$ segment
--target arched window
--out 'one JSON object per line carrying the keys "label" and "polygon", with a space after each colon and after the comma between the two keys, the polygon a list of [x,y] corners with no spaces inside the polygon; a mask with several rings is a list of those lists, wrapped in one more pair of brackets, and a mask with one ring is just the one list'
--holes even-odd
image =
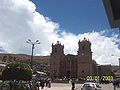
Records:
{"label": "arched window", "polygon": [[83,45],[82,48],[82,50],[85,50],[85,45]]}
{"label": "arched window", "polygon": [[82,70],[82,73],[84,73],[84,70]]}
{"label": "arched window", "polygon": [[57,48],[55,48],[54,53],[57,53]]}

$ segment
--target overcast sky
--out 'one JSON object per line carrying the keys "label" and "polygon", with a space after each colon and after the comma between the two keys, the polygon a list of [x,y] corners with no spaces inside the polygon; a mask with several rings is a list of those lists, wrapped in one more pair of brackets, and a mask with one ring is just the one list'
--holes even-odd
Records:
{"label": "overcast sky", "polygon": [[92,45],[91,46],[93,54],[93,59],[99,64],[111,64],[118,65],[118,57],[116,56],[110,56],[113,54],[119,55],[120,54],[119,43],[118,35],[113,32],[112,34],[108,36],[107,34],[109,31],[108,29],[100,30],[101,31],[92,30],[88,32],[76,33],[70,32],[72,31],[64,30],[67,28],[62,29],[59,27],[62,27],[60,23],[59,22],[55,22],[54,19],[50,18],[49,16],[45,16],[44,13],[40,13],[40,11],[36,11],[37,9],[36,5],[32,2],[28,0],[0,0],[0,48],[1,53],[5,52],[10,53],[14,53],[31,54],[31,45],[27,44],[26,41],[26,40],[31,39],[34,43],[34,41],[38,40],[42,43],[40,45],[36,45],[34,51],[34,55],[50,55],[51,49],[51,44],[56,42],[59,41],[64,45],[65,54],[72,54],[76,55],[77,53],[78,45],[78,41],[83,39],[85,36],[90,41]]}

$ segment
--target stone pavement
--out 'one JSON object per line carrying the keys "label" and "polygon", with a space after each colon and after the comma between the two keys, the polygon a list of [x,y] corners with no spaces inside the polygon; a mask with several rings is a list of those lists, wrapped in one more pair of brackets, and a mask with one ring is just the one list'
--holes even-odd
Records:
{"label": "stone pavement", "polygon": [[[61,83],[52,83],[52,84],[51,88],[44,87],[44,89],[39,89],[42,90],[71,90],[71,84],[68,83],[68,84],[63,83],[65,84]],[[78,88],[79,86],[79,89],[75,89],[77,90],[81,90],[80,89],[80,84],[76,84],[76,88]]]}
{"label": "stone pavement", "polygon": [[[69,84],[61,83],[52,83],[52,87],[50,88],[45,87],[44,89],[39,89],[42,90],[71,90],[71,84],[67,83]],[[114,90],[113,87],[113,85],[111,84],[100,84],[100,85],[102,88],[102,90]],[[82,84],[76,84],[76,89],[74,90],[81,90],[81,88]],[[115,89],[118,90],[120,90],[120,88]]]}

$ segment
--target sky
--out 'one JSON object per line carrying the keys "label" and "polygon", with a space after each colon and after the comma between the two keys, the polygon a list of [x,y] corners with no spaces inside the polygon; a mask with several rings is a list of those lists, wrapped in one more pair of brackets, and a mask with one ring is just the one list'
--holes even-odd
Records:
{"label": "sky", "polygon": [[[110,29],[109,23],[107,19],[106,13],[104,8],[102,0],[71,0],[32,0],[36,5],[37,9],[35,10],[46,16],[50,18],[55,22],[58,22],[60,24],[60,28],[63,30],[76,34],[90,32],[94,30],[97,31],[105,30],[106,29]],[[110,34],[113,30],[111,28]],[[115,32],[118,30],[114,30]]]}
{"label": "sky", "polygon": [[[71,54],[75,55],[77,54],[78,46],[78,41],[83,39],[85,36],[92,43],[91,48],[93,53],[93,57],[92,58],[99,64],[107,64],[118,65],[118,60],[120,52],[119,43],[119,39],[118,30],[116,29],[111,29],[109,25],[102,1],[103,0],[49,0],[0,0],[0,52],[3,53],[26,54],[32,55],[31,54],[31,45],[25,42],[29,39],[31,39],[34,43],[37,39],[38,40],[40,41],[40,45],[35,45],[34,54],[35,55],[50,55],[51,51],[51,44],[54,43],[54,44],[58,41],[60,41],[62,45],[63,43],[64,45],[64,53],[67,54]],[[119,55],[117,56],[112,56],[112,54]]]}

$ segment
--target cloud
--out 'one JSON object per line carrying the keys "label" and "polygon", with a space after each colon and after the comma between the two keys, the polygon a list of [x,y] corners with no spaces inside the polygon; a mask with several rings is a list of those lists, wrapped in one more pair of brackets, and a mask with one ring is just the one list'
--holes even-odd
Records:
{"label": "cloud", "polygon": [[90,32],[82,34],[76,35],[72,33],[63,31],[59,29],[59,23],[54,22],[48,17],[43,16],[42,14],[37,12],[35,4],[28,0],[2,0],[0,4],[0,46],[1,52],[16,53],[32,54],[31,53],[31,45],[27,44],[26,41],[27,39],[31,39],[33,41],[39,40],[41,43],[40,45],[36,45],[34,50],[34,54],[37,55],[50,55],[51,49],[51,45],[54,41],[54,43],[59,40],[64,46],[65,54],[72,54],[76,55],[77,53],[78,47],[78,43],[79,39],[81,40],[85,37],[90,40],[92,44],[91,48],[92,48],[93,55],[93,59],[97,61],[97,63],[102,64],[118,64],[118,60],[116,59],[119,57],[113,57],[110,55],[114,53],[119,55],[120,51],[118,48],[118,43],[117,43],[119,40],[116,35],[112,35],[111,37],[107,37],[104,30],[100,32]]}

